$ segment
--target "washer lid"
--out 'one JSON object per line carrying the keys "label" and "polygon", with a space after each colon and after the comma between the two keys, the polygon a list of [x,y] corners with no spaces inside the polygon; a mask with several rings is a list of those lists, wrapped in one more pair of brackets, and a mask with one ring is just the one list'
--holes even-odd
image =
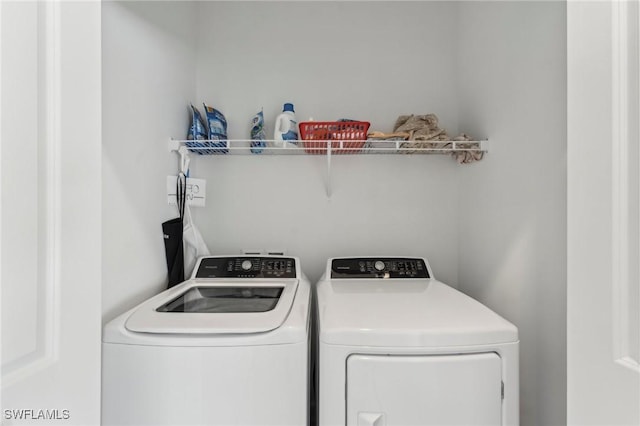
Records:
{"label": "washer lid", "polygon": [[454,289],[434,279],[390,279],[358,280],[335,279],[319,282],[318,289],[319,335],[321,342],[338,345],[383,347],[439,347],[480,345],[513,342],[519,340],[516,327],[477,301]]}
{"label": "washer lid", "polygon": [[210,334],[234,334],[266,332],[280,327],[290,312],[298,284],[298,279],[263,281],[247,280],[219,281],[191,279],[165,291],[145,302],[136,309],[126,321],[125,326],[129,331],[151,333]]}

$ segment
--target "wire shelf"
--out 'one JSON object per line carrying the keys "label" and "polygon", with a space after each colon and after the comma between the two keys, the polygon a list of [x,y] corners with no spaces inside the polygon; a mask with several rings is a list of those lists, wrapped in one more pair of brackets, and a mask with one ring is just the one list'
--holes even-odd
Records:
{"label": "wire shelf", "polygon": [[[181,140],[171,139],[168,147],[170,151],[177,151],[183,146],[193,153],[203,155],[355,155],[378,154],[435,154],[445,155],[457,152],[488,152],[488,140],[468,141],[413,141],[399,140],[395,141],[375,140],[358,141],[350,140],[315,140],[311,141],[299,140],[288,142],[269,140],[258,141],[248,140]],[[265,146],[251,146],[256,142],[260,142]]]}
{"label": "wire shelf", "polygon": [[[190,154],[202,154],[198,156],[243,155],[293,155],[322,156],[326,159],[327,169],[325,186],[327,197],[331,197],[332,188],[331,181],[332,157],[344,155],[383,154],[393,155],[398,154],[420,154],[451,155],[459,152],[482,153],[488,152],[488,140],[468,141],[436,141],[376,140],[299,140],[287,142],[271,140],[256,141],[252,140],[183,140],[169,139],[168,150],[180,153],[181,163],[188,165]],[[260,142],[259,146],[251,145]]]}

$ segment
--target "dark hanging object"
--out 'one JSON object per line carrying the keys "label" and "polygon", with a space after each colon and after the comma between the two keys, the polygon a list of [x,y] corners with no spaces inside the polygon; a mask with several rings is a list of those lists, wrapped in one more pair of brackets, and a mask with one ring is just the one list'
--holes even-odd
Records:
{"label": "dark hanging object", "polygon": [[186,197],[186,177],[182,172],[177,176],[176,193],[176,199],[180,217],[167,221],[162,224],[163,233],[168,274],[168,288],[172,287],[184,281],[184,259],[183,236],[183,222]]}

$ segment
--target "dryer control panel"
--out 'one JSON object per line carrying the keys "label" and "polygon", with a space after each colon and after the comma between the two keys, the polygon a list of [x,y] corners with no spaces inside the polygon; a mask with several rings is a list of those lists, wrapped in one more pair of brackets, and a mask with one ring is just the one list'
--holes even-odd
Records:
{"label": "dryer control panel", "polygon": [[198,268],[195,278],[297,278],[295,258],[275,257],[251,257],[243,256],[241,257],[209,257],[203,258]]}
{"label": "dryer control panel", "polygon": [[368,258],[351,258],[333,259],[331,266],[331,278],[343,279],[347,278],[379,278],[383,279],[418,278],[430,278],[427,267],[423,259],[417,258]]}

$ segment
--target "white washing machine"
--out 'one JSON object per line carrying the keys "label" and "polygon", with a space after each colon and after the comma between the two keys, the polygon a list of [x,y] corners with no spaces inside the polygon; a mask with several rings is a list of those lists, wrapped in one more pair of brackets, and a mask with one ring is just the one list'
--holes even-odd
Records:
{"label": "white washing machine", "polygon": [[420,258],[380,257],[330,258],[326,271],[317,286],[319,353],[319,426],[354,425],[398,426],[433,425],[519,425],[518,333],[516,327],[477,301],[435,279],[427,262]]}
{"label": "white washing machine", "polygon": [[211,256],[199,260],[190,279],[161,293],[108,323],[103,332],[102,409],[102,425],[306,425],[309,421],[309,366],[310,284],[302,272],[298,258],[278,256],[248,257],[225,257]]}

